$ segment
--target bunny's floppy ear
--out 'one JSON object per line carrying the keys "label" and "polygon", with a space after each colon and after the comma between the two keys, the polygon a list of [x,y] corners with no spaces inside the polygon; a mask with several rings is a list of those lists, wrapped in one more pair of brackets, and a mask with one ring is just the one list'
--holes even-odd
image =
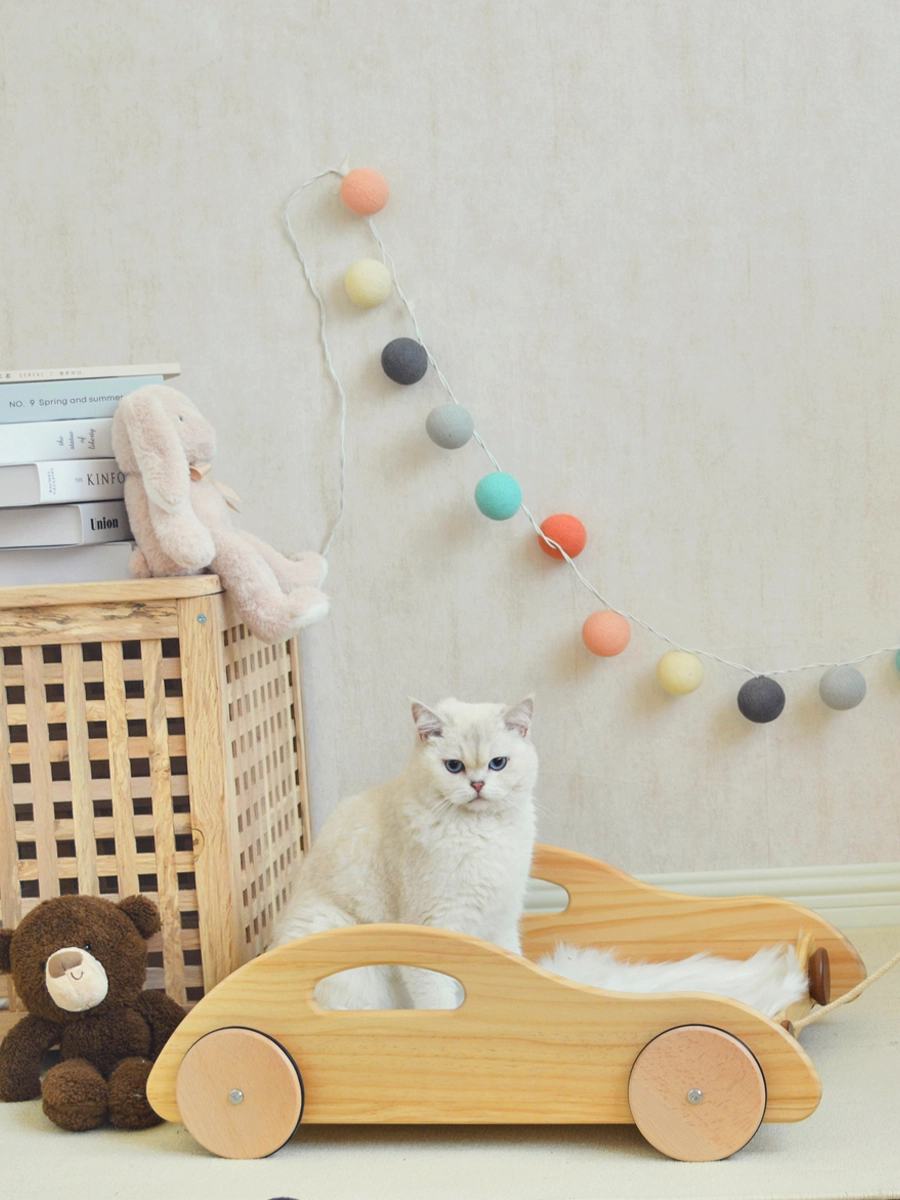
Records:
{"label": "bunny's floppy ear", "polygon": [[158,385],[149,385],[124,396],[115,413],[113,429],[113,451],[123,471],[140,473],[148,499],[168,513],[178,512],[189,502],[190,468],[173,419],[166,411],[162,400],[172,398],[172,389]]}

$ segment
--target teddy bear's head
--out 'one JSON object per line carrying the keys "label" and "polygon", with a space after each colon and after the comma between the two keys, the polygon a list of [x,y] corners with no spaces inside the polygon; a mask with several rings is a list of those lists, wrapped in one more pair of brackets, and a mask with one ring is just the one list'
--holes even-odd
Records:
{"label": "teddy bear's head", "polygon": [[153,902],[137,894],[115,903],[91,896],[63,896],[45,900],[24,917],[15,930],[0,929],[0,972],[11,974],[17,992],[30,1013],[57,1023],[73,1020],[87,1010],[107,1010],[134,1003],[144,986],[147,961],[146,939],[160,928],[159,913]]}
{"label": "teddy bear's head", "polygon": [[189,492],[191,465],[209,462],[216,454],[216,437],[214,429],[187,396],[173,388],[163,385],[148,385],[124,396],[114,414],[112,430],[113,453],[125,473],[141,476],[145,490],[151,501],[168,512],[176,512],[186,503]]}

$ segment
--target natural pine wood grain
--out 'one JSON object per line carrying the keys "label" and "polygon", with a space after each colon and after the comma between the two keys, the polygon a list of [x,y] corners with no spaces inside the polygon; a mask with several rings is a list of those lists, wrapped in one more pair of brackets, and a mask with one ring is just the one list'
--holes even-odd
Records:
{"label": "natural pine wood grain", "polygon": [[214,597],[200,596],[182,600],[179,606],[179,639],[183,669],[182,679],[185,710],[185,738],[191,784],[191,807],[194,844],[194,869],[198,902],[205,916],[200,925],[204,985],[207,990],[226,977],[240,962],[236,910],[231,814],[227,802],[226,767],[219,656],[221,629],[218,606],[212,603]]}
{"label": "natural pine wood grain", "polygon": [[[57,843],[54,834],[54,813],[51,791],[50,743],[46,713],[46,695],[42,670],[43,658],[41,649],[37,646],[25,646],[22,651],[24,674],[28,741],[24,744],[28,752],[36,847],[37,856],[35,862],[41,882],[40,892],[41,900],[59,895]],[[10,753],[10,761],[14,761],[14,755]]]}
{"label": "natural pine wood grain", "polygon": [[[646,1044],[667,1029],[689,1023],[724,1028],[747,1045],[759,1062],[769,1087],[767,1121],[797,1121],[809,1115],[819,1102],[820,1084],[815,1069],[801,1047],[777,1024],[738,1002],[698,994],[634,995],[610,993],[565,981],[514,954],[471,937],[423,927],[367,925],[328,931],[284,945],[244,966],[201,1001],[178,1028],[154,1068],[147,1087],[152,1106],[166,1119],[179,1120],[175,1089],[180,1060],[197,1039],[213,1029],[235,1025],[253,1028],[276,1039],[294,1058],[303,1077],[306,1096],[304,1120],[314,1123],[627,1123],[632,1120],[627,1084],[635,1059]],[[314,1004],[313,989],[320,978],[348,967],[379,963],[414,965],[448,973],[461,981],[467,993],[461,1008],[445,1011],[330,1012]]]}
{"label": "natural pine wood grain", "polygon": [[141,642],[141,654],[151,786],[155,869],[161,925],[161,945],[167,994],[179,1004],[186,1003],[183,941],[178,903],[178,883],[172,801],[171,774],[166,701],[161,670],[162,660],[160,643],[153,638]]}
{"label": "natural pine wood grain", "polygon": [[532,960],[552,951],[559,940],[578,946],[615,947],[622,957],[655,961],[685,957],[702,950],[728,957],[746,958],[762,947],[780,942],[795,944],[801,935],[809,934],[830,953],[833,997],[843,994],[865,977],[865,967],[853,947],[833,926],[813,912],[786,901],[764,897],[700,898],[668,892],[637,880],[616,868],[575,852],[547,846],[537,846],[531,876],[564,886],[570,897],[566,911],[554,914],[527,914],[522,921],[523,953]]}
{"label": "natural pine wood grain", "polygon": [[0,588],[0,610],[46,607],[122,604],[133,602],[155,602],[218,593],[223,590],[217,575],[191,576],[68,584]]}
{"label": "natural pine wood grain", "polygon": [[3,621],[0,627],[0,646],[41,645],[139,639],[152,634],[160,638],[174,637],[177,631],[176,605],[173,601],[151,605],[143,601],[119,604],[77,604],[69,606],[3,609]]}
{"label": "natural pine wood grain", "polygon": [[[83,658],[80,645],[67,644],[61,647],[65,701],[63,705],[47,704],[48,721],[65,720],[70,791],[73,814],[72,830],[75,843],[79,894],[95,895],[99,888],[93,803],[91,793],[91,776],[88,733],[88,720],[106,720],[106,706],[104,700],[102,718],[88,717],[83,674]],[[56,710],[61,707],[65,710],[61,719]]]}

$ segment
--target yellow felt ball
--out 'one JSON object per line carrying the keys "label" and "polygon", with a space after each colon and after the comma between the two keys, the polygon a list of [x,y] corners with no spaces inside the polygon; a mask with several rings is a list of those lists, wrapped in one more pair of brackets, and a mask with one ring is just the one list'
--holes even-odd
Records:
{"label": "yellow felt ball", "polygon": [[684,695],[692,692],[700,686],[704,677],[704,668],[699,658],[693,654],[682,650],[672,650],[663,655],[657,666],[657,678],[664,691],[674,695]]}
{"label": "yellow felt ball", "polygon": [[355,305],[365,308],[373,308],[382,303],[390,294],[392,287],[391,274],[383,263],[374,259],[360,259],[350,267],[345,276],[345,288],[350,299]]}

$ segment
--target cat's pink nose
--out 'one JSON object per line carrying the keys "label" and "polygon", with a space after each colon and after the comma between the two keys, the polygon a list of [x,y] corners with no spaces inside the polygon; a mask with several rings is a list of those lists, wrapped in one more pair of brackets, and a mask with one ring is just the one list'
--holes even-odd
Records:
{"label": "cat's pink nose", "polygon": [[470,781],[471,785],[479,794],[484,785],[484,781],[474,781]]}

